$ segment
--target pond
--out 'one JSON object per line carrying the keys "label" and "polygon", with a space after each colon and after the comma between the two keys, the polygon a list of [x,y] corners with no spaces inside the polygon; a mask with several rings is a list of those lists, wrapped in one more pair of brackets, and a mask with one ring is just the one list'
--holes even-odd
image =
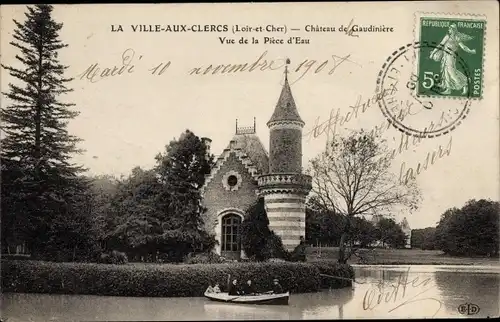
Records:
{"label": "pond", "polygon": [[305,294],[291,294],[289,306],[258,306],[240,305],[211,302],[203,298],[143,298],[76,295],[26,294],[7,293],[2,295],[2,316],[7,322],[46,321],[100,321],[107,320],[134,321],[147,320],[151,321],[180,320],[241,320],[284,319],[329,319],[459,317],[491,317],[499,315],[499,303],[500,271],[499,267],[478,266],[464,266],[460,267],[415,265],[413,266],[356,266],[356,282],[352,288]]}

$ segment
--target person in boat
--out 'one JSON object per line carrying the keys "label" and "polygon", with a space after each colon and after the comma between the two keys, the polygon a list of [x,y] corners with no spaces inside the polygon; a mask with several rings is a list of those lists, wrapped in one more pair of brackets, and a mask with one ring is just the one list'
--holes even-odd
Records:
{"label": "person in boat", "polygon": [[228,294],[229,295],[243,295],[243,293],[240,289],[240,287],[237,282],[237,279],[233,279],[233,280],[229,287]]}
{"label": "person in boat", "polygon": [[254,285],[252,284],[252,280],[249,279],[245,285],[243,289],[243,293],[246,295],[256,295],[256,291]]}
{"label": "person in boat", "polygon": [[214,293],[219,293],[221,292],[220,288],[219,283],[216,283],[212,290]]}
{"label": "person in boat", "polygon": [[214,291],[213,287],[210,285],[209,285],[206,291],[208,293],[213,293]]}
{"label": "person in boat", "polygon": [[285,293],[285,292],[283,288],[280,284],[278,279],[276,278],[274,279],[273,280],[273,285],[271,293],[274,294],[280,294]]}

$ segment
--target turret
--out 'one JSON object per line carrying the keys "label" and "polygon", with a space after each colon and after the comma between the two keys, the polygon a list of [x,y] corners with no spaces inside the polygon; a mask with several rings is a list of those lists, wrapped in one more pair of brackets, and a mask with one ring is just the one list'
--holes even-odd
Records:
{"label": "turret", "polygon": [[[281,93],[271,118],[267,123],[270,130],[270,155],[269,159],[270,165],[270,173],[301,173],[302,169],[302,130],[304,123],[299,114],[292,94],[288,80],[288,70],[286,65],[284,82]],[[287,58],[287,66],[290,62]]]}
{"label": "turret", "polygon": [[[288,70],[286,65],[285,78],[281,93],[271,118],[267,124],[270,130],[269,174],[262,175],[258,178],[259,194],[264,197],[266,210],[269,221],[269,228],[281,237],[284,247],[291,251],[305,238],[305,203],[306,197],[311,189],[311,177],[302,173],[302,130],[304,123],[299,114],[288,81]],[[287,66],[291,61],[287,60]]]}
{"label": "turret", "polygon": [[201,139],[202,143],[206,146],[206,154],[205,156],[208,161],[210,157],[210,149],[212,140],[211,139],[206,137],[202,137]]}

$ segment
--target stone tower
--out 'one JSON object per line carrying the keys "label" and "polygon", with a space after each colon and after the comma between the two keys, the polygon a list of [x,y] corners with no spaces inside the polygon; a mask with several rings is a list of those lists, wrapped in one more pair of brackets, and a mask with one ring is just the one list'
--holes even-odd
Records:
{"label": "stone tower", "polygon": [[294,100],[291,91],[287,76],[287,67],[290,62],[287,58],[284,83],[279,99],[271,118],[267,124],[270,130],[269,165],[269,173],[258,177],[259,195],[264,197],[270,229],[280,236],[285,247],[289,250],[293,250],[300,242],[301,237],[305,237],[305,199],[311,189],[311,177],[306,175],[302,174],[302,129],[305,124],[299,114]]}

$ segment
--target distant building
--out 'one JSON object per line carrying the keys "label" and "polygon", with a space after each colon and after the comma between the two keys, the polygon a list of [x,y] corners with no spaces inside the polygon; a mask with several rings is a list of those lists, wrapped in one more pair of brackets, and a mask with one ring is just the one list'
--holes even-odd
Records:
{"label": "distant building", "polygon": [[406,236],[406,239],[405,248],[411,248],[411,235],[412,231],[406,218],[405,216],[399,225],[401,226],[401,227]]}
{"label": "distant building", "polygon": [[374,224],[372,225],[377,225],[377,224],[380,220],[384,218],[384,216],[379,214],[377,215],[373,215],[371,219],[371,222]]}
{"label": "distant building", "polygon": [[[405,216],[402,221],[399,224],[399,225],[406,236],[405,248],[411,248],[411,229],[407,220]],[[375,225],[383,218],[387,218],[394,219],[394,216],[377,214],[378,215],[373,215],[370,221]],[[378,240],[373,242],[369,245],[372,247],[387,247],[389,246],[383,244],[381,241]]]}
{"label": "distant building", "polygon": [[[305,124],[300,117],[295,104],[285,70],[285,78],[281,93],[271,118],[267,123],[270,133],[269,155],[256,133],[255,118],[253,127],[238,127],[237,122],[234,136],[228,145],[218,157],[211,172],[207,177],[203,191],[203,204],[207,209],[204,220],[207,229],[214,232],[218,242],[215,251],[225,257],[237,259],[245,256],[240,243],[240,228],[245,212],[260,196],[264,198],[270,229],[280,236],[286,249],[293,250],[300,242],[300,238],[305,236],[305,199],[311,189],[311,177],[302,173],[302,129]],[[207,138],[203,138],[208,145],[212,141]]]}

